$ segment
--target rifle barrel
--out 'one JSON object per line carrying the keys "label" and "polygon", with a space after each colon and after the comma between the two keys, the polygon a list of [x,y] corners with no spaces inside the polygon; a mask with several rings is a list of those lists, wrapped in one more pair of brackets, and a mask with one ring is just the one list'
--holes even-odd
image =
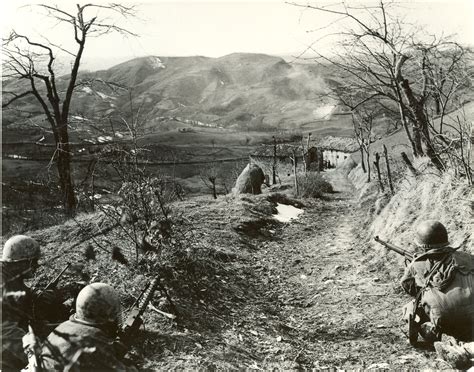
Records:
{"label": "rifle barrel", "polygon": [[47,290],[57,285],[61,277],[68,268],[70,267],[71,263],[67,263],[67,264],[63,270],[51,281],[50,281],[42,291]]}
{"label": "rifle barrel", "polygon": [[384,246],[388,249],[396,252],[399,254],[404,256],[411,260],[413,260],[413,254],[397,246],[387,242],[380,239],[379,236],[375,236],[374,239],[375,241]]}

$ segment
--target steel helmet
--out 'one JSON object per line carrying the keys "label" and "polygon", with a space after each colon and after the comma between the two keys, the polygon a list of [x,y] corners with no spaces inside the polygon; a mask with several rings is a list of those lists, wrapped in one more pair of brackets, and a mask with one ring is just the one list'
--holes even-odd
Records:
{"label": "steel helmet", "polygon": [[37,241],[32,238],[28,236],[22,235],[15,235],[7,240],[4,245],[3,250],[2,258],[1,262],[18,262],[40,258],[40,247]]}
{"label": "steel helmet", "polygon": [[427,220],[420,223],[417,228],[415,242],[419,247],[426,248],[440,248],[448,246],[449,244],[447,231],[444,225],[438,221],[434,220]]}
{"label": "steel helmet", "polygon": [[90,324],[104,324],[111,323],[120,324],[121,318],[121,308],[119,296],[113,287],[104,283],[93,283],[83,288],[78,295],[76,302],[76,310],[75,319]]}

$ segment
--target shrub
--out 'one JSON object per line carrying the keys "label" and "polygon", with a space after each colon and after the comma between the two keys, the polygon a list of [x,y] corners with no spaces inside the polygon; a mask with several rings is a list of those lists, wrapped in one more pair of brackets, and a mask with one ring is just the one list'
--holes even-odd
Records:
{"label": "shrub", "polygon": [[333,188],[331,184],[325,180],[319,173],[313,172],[309,172],[305,174],[299,174],[297,182],[298,182],[298,196],[308,198],[319,198],[325,193],[329,193],[333,192]]}

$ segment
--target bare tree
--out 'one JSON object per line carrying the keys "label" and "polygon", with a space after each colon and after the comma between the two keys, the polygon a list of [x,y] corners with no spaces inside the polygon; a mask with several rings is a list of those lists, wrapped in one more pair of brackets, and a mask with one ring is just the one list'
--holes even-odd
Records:
{"label": "bare tree", "polygon": [[[331,56],[321,54],[313,44],[307,48],[318,55],[318,60],[335,65],[344,76],[337,90],[339,98],[344,96],[343,103],[349,102],[352,110],[363,104],[370,103],[383,107],[386,112],[398,113],[414,155],[418,156],[427,155],[438,169],[445,169],[445,163],[433,138],[437,133],[434,123],[435,115],[441,115],[441,131],[443,122],[443,116],[452,108],[451,101],[470,85],[472,74],[468,69],[467,56],[471,54],[467,49],[453,42],[449,38],[423,34],[423,32],[389,11],[396,3],[380,0],[379,4],[363,6],[357,5],[351,6],[344,2],[329,4],[324,6],[290,3],[296,6],[328,14],[334,16],[333,24],[338,24],[341,41],[339,48],[334,48]],[[324,26],[317,30],[325,30]],[[442,136],[437,138],[442,141]]]}
{"label": "bare tree", "polygon": [[217,190],[218,182],[221,177],[222,171],[222,164],[219,164],[215,161],[210,163],[206,166],[202,167],[200,174],[200,178],[205,185],[212,193],[214,199],[217,199]]}
{"label": "bare tree", "polygon": [[[74,91],[78,83],[78,74],[87,40],[92,37],[96,37],[113,32],[117,32],[127,35],[133,34],[112,22],[110,16],[117,15],[122,17],[133,16],[134,8],[118,4],[100,5],[95,4],[77,5],[75,12],[70,12],[58,7],[45,4],[34,5],[47,13],[48,17],[58,23],[63,23],[71,27],[71,35],[76,45],[76,52],[71,52],[65,48],[48,40],[42,41],[36,41],[31,36],[19,34],[13,30],[8,37],[3,39],[3,50],[4,54],[3,65],[4,79],[14,79],[27,84],[17,84],[22,88],[18,91],[4,91],[2,107],[5,108],[29,96],[33,96],[40,106],[53,132],[56,148],[53,157],[56,161],[64,208],[69,213],[73,213],[76,206],[76,198],[73,181],[71,174],[71,156],[69,134],[69,120]],[[65,78],[57,78],[58,69],[55,63],[57,56],[62,52],[72,57],[71,73]]]}
{"label": "bare tree", "polygon": [[[367,182],[370,182],[371,178],[370,150],[370,146],[374,139],[372,133],[374,119],[377,113],[377,110],[370,110],[362,106],[358,106],[360,107],[352,112],[352,117],[354,132],[357,142],[358,142],[361,154],[361,161],[363,165],[365,156],[365,161],[367,173]],[[362,169],[365,169],[364,165]]]}

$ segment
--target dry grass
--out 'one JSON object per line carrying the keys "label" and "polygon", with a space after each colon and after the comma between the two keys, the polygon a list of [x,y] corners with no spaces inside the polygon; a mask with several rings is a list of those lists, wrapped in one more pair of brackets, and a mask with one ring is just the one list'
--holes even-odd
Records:
{"label": "dry grass", "polygon": [[[407,172],[404,176],[396,185],[396,193],[392,197],[380,192],[376,181],[366,183],[366,175],[361,170],[360,166],[350,173],[350,177],[359,190],[359,203],[370,209],[370,213],[367,221],[367,230],[366,239],[371,239],[376,235],[408,250],[414,250],[414,231],[417,224],[426,219],[435,219],[441,221],[447,228],[452,246],[474,253],[472,230],[474,232],[472,188],[449,172],[441,174],[431,166],[426,158],[416,160],[414,164],[421,174],[415,177]],[[397,265],[394,266],[393,275],[399,275],[399,269],[394,267],[402,265],[402,258],[397,256]],[[373,247],[385,256],[380,246],[373,243]]]}
{"label": "dry grass", "polygon": [[331,184],[324,179],[319,173],[313,172],[306,172],[308,173],[298,174],[297,178],[298,186],[299,197],[308,198],[321,198],[325,193],[329,193],[333,192],[333,188]]}

